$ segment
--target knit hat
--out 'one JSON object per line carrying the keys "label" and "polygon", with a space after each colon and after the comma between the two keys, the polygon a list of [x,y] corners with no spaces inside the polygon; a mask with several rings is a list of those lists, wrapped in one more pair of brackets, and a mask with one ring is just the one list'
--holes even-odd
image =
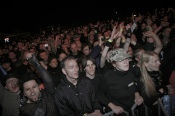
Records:
{"label": "knit hat", "polygon": [[6,75],[2,84],[4,85],[2,86],[5,86],[8,79],[13,78],[19,79],[19,76],[16,74],[10,73],[12,74],[8,74]]}
{"label": "knit hat", "polygon": [[114,62],[119,62],[127,58],[128,58],[132,57],[128,54],[126,52],[123,48],[116,48],[118,49],[111,50],[109,54],[109,58],[111,62],[116,61]]}

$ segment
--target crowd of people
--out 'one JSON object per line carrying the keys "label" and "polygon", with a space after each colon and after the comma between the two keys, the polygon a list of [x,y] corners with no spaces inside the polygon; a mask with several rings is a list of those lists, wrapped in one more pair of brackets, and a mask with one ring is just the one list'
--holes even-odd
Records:
{"label": "crowd of people", "polygon": [[175,12],[173,8],[163,8],[157,9],[152,13],[136,14],[124,18],[112,19],[104,21],[90,22],[86,24],[74,27],[69,27],[63,28],[59,27],[40,31],[38,34],[25,38],[7,41],[0,49],[0,103],[2,116],[101,116],[108,112],[113,111],[114,115],[125,116],[127,111],[131,115],[131,107],[136,103],[139,116],[144,116],[143,110],[145,105],[148,109],[148,116],[158,116],[158,99],[160,99],[168,115],[169,116],[175,115],[175,54],[174,50],[175,46]]}

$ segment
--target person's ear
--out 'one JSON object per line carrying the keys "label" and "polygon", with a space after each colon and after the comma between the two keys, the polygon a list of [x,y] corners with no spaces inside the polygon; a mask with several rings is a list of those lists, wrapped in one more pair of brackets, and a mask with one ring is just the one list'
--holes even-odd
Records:
{"label": "person's ear", "polygon": [[39,85],[39,89],[41,92],[41,87]]}
{"label": "person's ear", "polygon": [[134,59],[138,62],[140,60],[137,58]]}
{"label": "person's ear", "polygon": [[144,62],[144,66],[147,67],[148,67],[148,63]]}
{"label": "person's ear", "polygon": [[7,89],[8,89],[6,85],[5,87]]}
{"label": "person's ear", "polygon": [[116,67],[116,63],[114,62],[112,62],[113,67]]}
{"label": "person's ear", "polygon": [[62,68],[63,75],[64,73],[66,75],[67,74],[64,68]]}

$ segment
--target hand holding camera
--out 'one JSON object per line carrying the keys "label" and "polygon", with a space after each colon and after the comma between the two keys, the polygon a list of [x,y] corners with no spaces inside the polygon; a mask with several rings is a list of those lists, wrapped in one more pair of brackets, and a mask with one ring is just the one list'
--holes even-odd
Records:
{"label": "hand holding camera", "polygon": [[9,38],[6,38],[4,39],[5,43],[9,42]]}
{"label": "hand holding camera", "polygon": [[48,44],[44,44],[44,47],[48,47]]}

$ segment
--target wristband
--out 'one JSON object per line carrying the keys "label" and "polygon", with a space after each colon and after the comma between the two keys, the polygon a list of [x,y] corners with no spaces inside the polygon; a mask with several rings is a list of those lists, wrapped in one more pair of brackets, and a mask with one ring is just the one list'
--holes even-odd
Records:
{"label": "wristband", "polygon": [[82,116],[87,116],[87,113],[86,113]]}
{"label": "wristband", "polygon": [[125,41],[130,43],[132,41],[129,40],[127,40]]}
{"label": "wristband", "polygon": [[112,43],[111,42],[113,41],[109,39],[108,38],[108,42]]}

